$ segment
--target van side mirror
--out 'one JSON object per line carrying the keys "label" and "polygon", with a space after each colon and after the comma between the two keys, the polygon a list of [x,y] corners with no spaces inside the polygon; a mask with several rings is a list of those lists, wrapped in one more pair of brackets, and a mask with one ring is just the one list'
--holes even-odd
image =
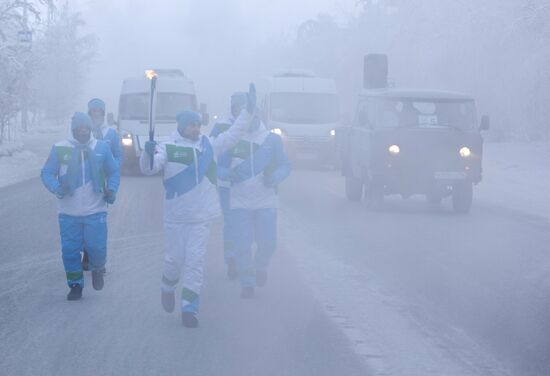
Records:
{"label": "van side mirror", "polygon": [[481,118],[481,120],[479,130],[482,131],[486,131],[490,129],[490,117],[487,115],[483,115]]}
{"label": "van side mirror", "polygon": [[200,106],[200,111],[202,119],[202,125],[206,125],[205,126],[209,124],[209,115],[207,111],[207,106],[205,103],[201,103]]}

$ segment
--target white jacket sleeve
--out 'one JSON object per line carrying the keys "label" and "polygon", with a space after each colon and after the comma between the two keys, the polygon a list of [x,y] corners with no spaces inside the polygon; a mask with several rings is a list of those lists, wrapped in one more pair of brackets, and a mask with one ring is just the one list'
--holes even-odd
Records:
{"label": "white jacket sleeve", "polygon": [[223,153],[231,148],[236,145],[241,138],[245,135],[249,128],[251,122],[253,118],[253,115],[249,114],[247,110],[243,110],[232,126],[226,131],[213,138],[211,136],[210,141],[212,146],[215,154],[217,156]]}
{"label": "white jacket sleeve", "polygon": [[166,163],[167,157],[166,148],[164,144],[157,144],[155,153],[154,158],[153,169],[150,169],[150,155],[144,151],[141,155],[139,163],[140,163],[140,168],[141,172],[145,175],[153,175],[157,173],[163,169]]}

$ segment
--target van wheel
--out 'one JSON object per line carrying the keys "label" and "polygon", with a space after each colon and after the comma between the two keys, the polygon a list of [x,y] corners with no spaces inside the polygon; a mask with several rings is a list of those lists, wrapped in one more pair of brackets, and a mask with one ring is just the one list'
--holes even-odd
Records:
{"label": "van wheel", "polygon": [[363,191],[364,185],[362,181],[358,179],[351,175],[351,171],[348,171],[345,178],[345,186],[346,196],[349,201],[353,201],[355,202],[360,201],[363,195]]}
{"label": "van wheel", "polygon": [[471,208],[473,199],[473,187],[472,183],[468,181],[469,182],[458,182],[453,185],[452,198],[453,208],[456,213],[464,214],[469,212]]}
{"label": "van wheel", "polygon": [[384,194],[385,196],[384,188],[384,184],[382,181],[373,178],[370,181],[366,189],[366,194],[369,207],[375,208],[380,207],[384,202]]}
{"label": "van wheel", "polygon": [[426,195],[426,199],[429,204],[434,205],[440,205],[443,198],[440,194],[432,193],[430,193]]}

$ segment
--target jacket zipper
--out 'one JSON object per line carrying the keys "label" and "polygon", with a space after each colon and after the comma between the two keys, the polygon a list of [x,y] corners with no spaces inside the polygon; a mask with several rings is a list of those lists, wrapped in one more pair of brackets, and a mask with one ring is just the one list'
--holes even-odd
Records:
{"label": "jacket zipper", "polygon": [[196,184],[198,187],[199,181],[198,170],[198,166],[197,155],[195,147],[193,147],[194,158],[195,168],[195,172]]}
{"label": "jacket zipper", "polygon": [[255,167],[255,163],[253,151],[253,143],[251,140],[250,145],[250,149],[251,167],[251,176],[253,179],[254,175]]}
{"label": "jacket zipper", "polygon": [[81,151],[81,158],[82,176],[82,184],[84,187],[85,183],[85,166],[84,155],[84,151]]}

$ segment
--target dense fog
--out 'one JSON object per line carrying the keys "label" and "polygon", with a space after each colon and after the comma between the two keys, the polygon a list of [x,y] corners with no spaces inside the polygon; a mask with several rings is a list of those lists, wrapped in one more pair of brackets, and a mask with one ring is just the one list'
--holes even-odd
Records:
{"label": "dense fog", "polygon": [[550,0],[282,0],[276,1],[0,0],[0,354],[0,375],[132,374],[155,375],[429,375],[546,376],[550,374]]}

